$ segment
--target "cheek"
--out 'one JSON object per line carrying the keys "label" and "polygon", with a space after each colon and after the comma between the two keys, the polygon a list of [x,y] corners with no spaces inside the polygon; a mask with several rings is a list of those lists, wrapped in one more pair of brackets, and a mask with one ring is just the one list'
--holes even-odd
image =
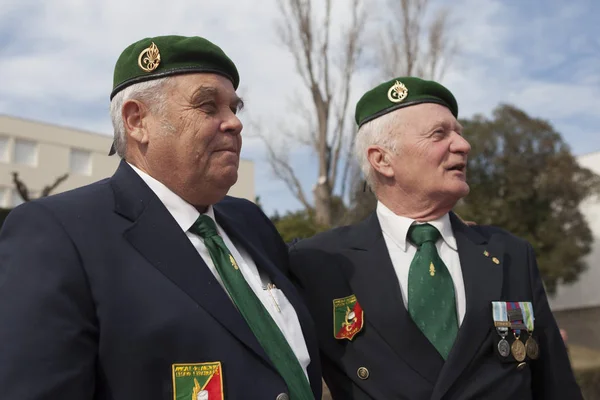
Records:
{"label": "cheek", "polygon": [[449,154],[447,146],[440,143],[440,145],[432,146],[432,147],[426,156],[430,164],[435,165],[436,168],[442,168]]}

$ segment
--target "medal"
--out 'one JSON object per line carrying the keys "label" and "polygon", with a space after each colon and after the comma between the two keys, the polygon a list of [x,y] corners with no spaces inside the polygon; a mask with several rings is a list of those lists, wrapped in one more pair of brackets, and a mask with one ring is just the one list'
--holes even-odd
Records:
{"label": "medal", "polygon": [[510,324],[508,320],[506,309],[506,303],[502,302],[492,302],[494,324],[496,328],[497,333],[501,338],[497,345],[497,350],[501,357],[505,358],[510,355],[510,346],[506,338]]}
{"label": "medal", "polygon": [[525,344],[526,349],[526,353],[529,358],[533,360],[537,359],[539,356],[539,348],[537,343],[534,338],[530,335]]}
{"label": "medal", "polygon": [[526,348],[522,341],[520,341],[519,336],[515,334],[515,340],[511,346],[511,350],[512,354],[516,361],[521,362],[525,360],[526,354]]}
{"label": "medal", "polygon": [[524,311],[525,323],[527,331],[529,336],[525,344],[526,349],[526,353],[529,358],[533,360],[537,359],[539,356],[539,347],[532,335],[534,328],[534,315],[532,306],[531,302],[520,302],[521,308]]}
{"label": "medal", "polygon": [[499,354],[503,357],[508,357],[511,351],[510,346],[507,340],[503,337],[499,342],[497,347],[498,347]]}
{"label": "medal", "polygon": [[511,346],[511,352],[516,361],[521,362],[525,360],[526,356],[526,348],[524,344],[520,339],[521,331],[522,329],[526,329],[526,327],[523,323],[523,315],[522,310],[519,303],[511,302],[507,303],[508,310],[507,314],[511,323],[511,328],[513,332],[514,340]]}

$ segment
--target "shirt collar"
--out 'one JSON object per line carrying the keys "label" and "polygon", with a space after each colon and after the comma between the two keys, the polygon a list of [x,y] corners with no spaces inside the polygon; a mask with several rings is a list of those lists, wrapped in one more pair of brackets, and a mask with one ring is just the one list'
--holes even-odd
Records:
{"label": "shirt collar", "polygon": [[[394,213],[382,203],[378,201],[376,211],[379,222],[383,233],[387,235],[402,251],[406,251],[407,247],[407,236],[410,226],[417,222],[412,219],[398,215]],[[438,219],[426,222],[437,228],[446,244],[457,252],[457,246],[455,237],[454,237],[451,223],[448,212]]]}
{"label": "shirt collar", "polygon": [[[183,231],[187,232],[191,227],[200,215],[200,213],[195,207],[188,203],[172,191],[162,183],[139,169],[133,165],[128,163],[137,174],[138,174],[161,201]],[[213,207],[210,205],[205,214],[211,217],[211,219],[215,220]]]}

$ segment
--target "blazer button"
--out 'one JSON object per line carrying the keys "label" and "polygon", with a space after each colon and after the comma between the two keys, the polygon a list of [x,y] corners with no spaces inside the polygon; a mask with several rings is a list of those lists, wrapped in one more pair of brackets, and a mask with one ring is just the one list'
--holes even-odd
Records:
{"label": "blazer button", "polygon": [[522,370],[524,369],[527,364],[526,362],[522,362],[517,365],[517,370],[521,371]]}
{"label": "blazer button", "polygon": [[289,400],[289,396],[285,393],[280,393],[276,398],[276,400]]}
{"label": "blazer button", "polygon": [[357,369],[357,374],[360,379],[364,380],[368,379],[370,374],[368,369],[364,367],[361,367]]}

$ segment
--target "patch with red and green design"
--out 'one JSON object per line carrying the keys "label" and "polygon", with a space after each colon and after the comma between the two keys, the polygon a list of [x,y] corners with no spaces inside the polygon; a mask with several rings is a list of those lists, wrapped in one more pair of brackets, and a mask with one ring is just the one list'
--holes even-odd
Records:
{"label": "patch with red and green design", "polygon": [[172,364],[172,372],[174,400],[224,400],[223,385],[222,368],[220,362],[209,362],[205,363],[185,364]]}
{"label": "patch with red and green design", "polygon": [[333,314],[334,336],[337,339],[345,339],[352,340],[356,334],[362,330],[364,321],[364,313],[360,305],[357,300],[355,295],[333,300]]}

